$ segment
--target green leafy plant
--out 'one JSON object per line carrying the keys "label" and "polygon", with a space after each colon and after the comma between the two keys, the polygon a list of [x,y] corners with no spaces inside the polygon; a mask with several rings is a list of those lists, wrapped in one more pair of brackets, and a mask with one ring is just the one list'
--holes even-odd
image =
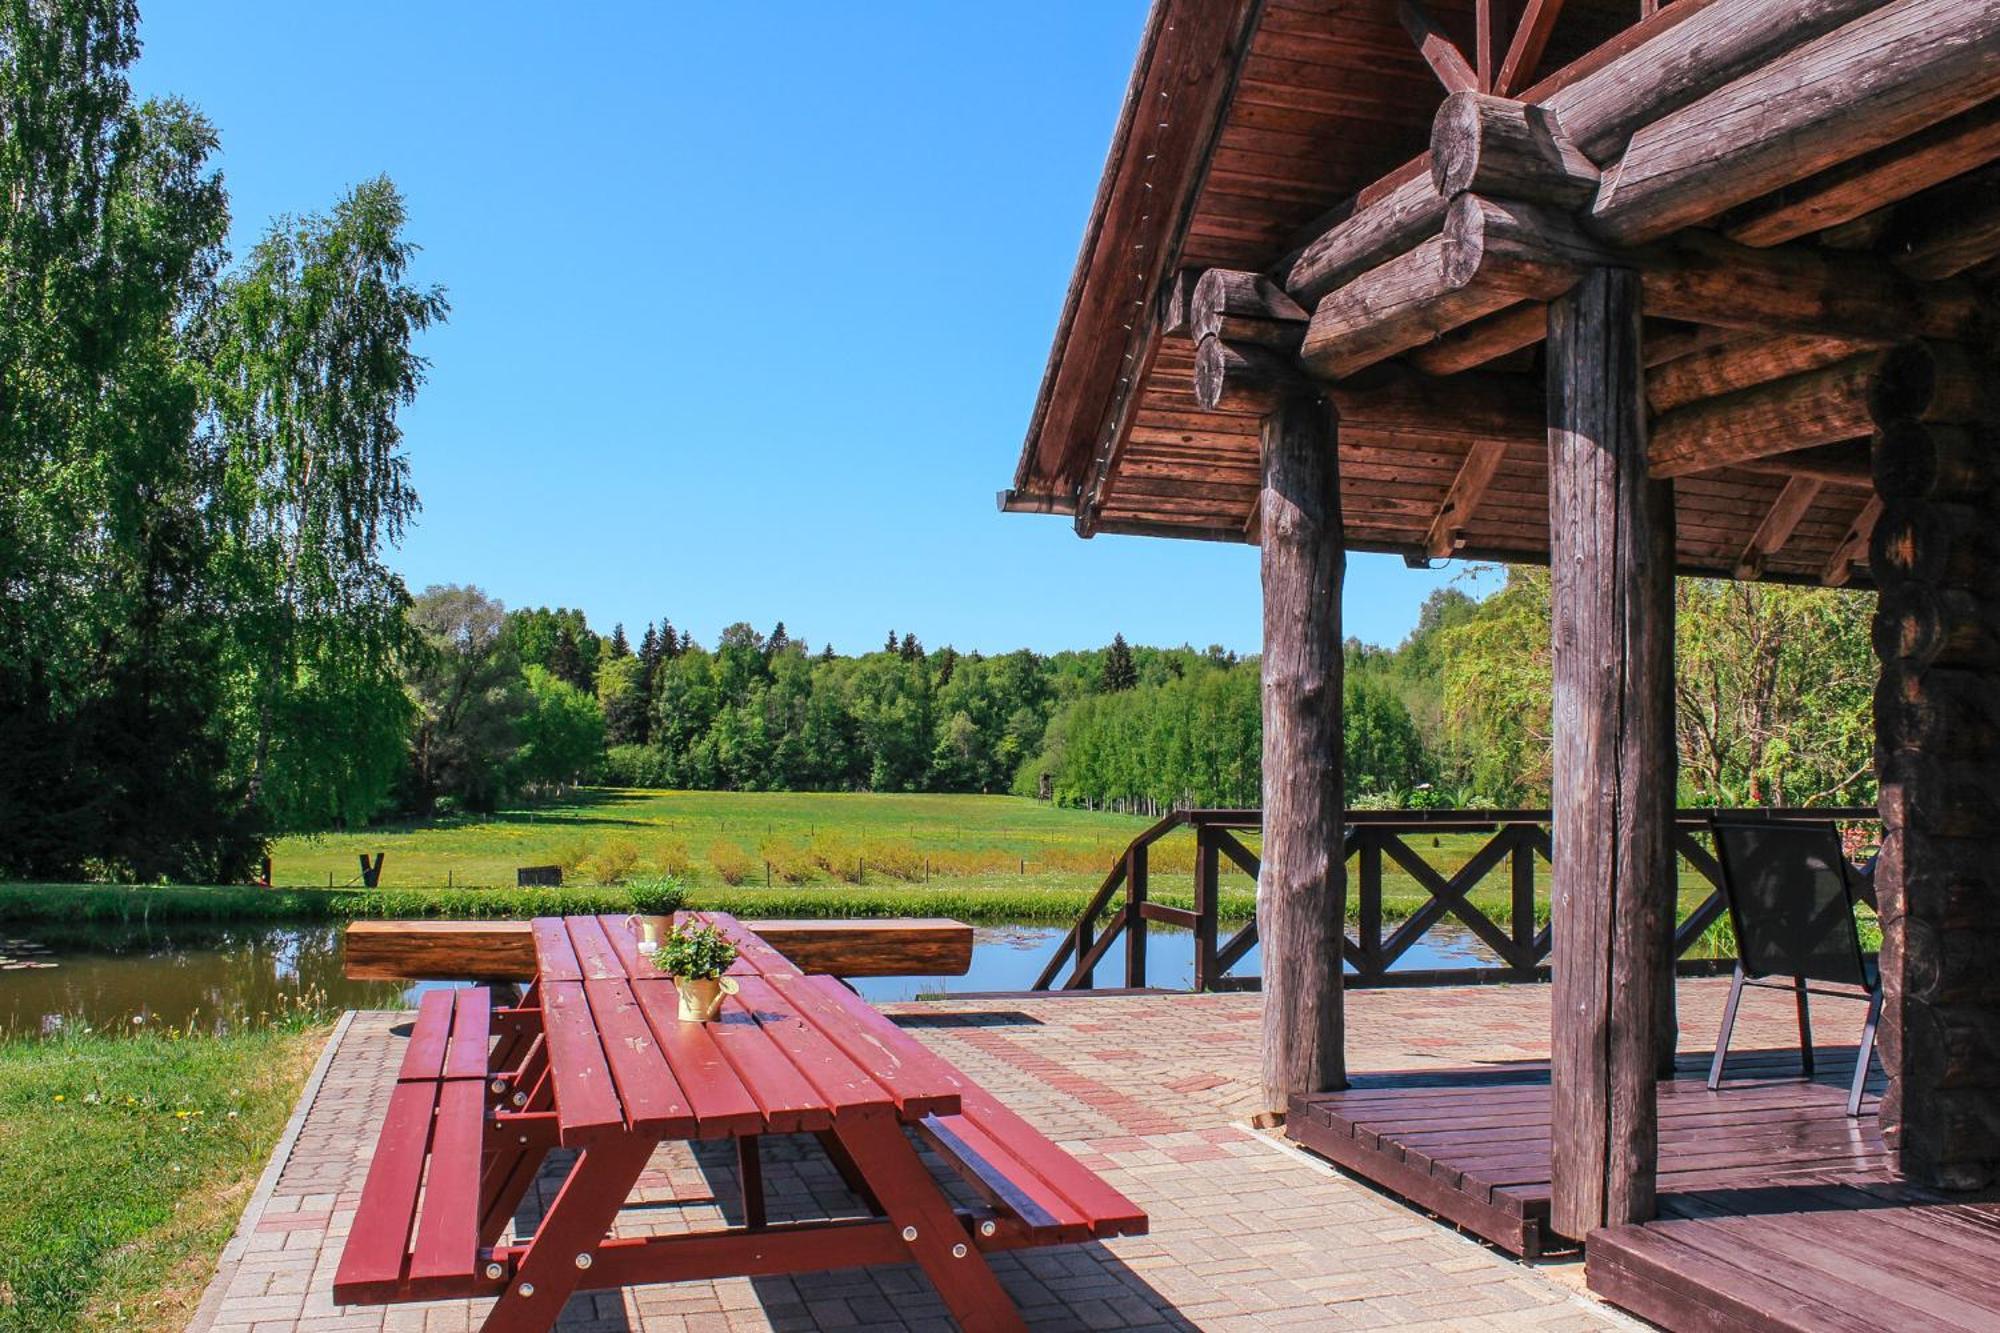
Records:
{"label": "green leafy plant", "polygon": [[715,926],[702,924],[676,926],[663,941],[655,957],[655,964],[671,976],[688,980],[707,980],[721,977],[739,956],[736,947]]}
{"label": "green leafy plant", "polygon": [[686,899],[686,891],[675,878],[662,876],[634,879],[628,887],[634,911],[642,914],[656,916],[669,916],[681,909]]}

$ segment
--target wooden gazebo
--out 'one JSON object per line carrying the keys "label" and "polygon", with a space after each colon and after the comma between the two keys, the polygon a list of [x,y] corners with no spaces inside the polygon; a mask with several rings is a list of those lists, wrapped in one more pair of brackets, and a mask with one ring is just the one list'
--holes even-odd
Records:
{"label": "wooden gazebo", "polygon": [[1005,510],[1072,515],[1078,534],[1121,533],[1259,543],[1264,591],[1264,1067],[1268,1109],[1342,1085],[1340,595],[1346,549],[1549,563],[1553,567],[1555,702],[1552,1228],[1570,1238],[1654,1215],[1659,1070],[1670,1069],[1674,573],[1875,588],[1885,1008],[1882,1131],[1907,1182],[1965,1191],[2000,1176],[2000,389],[1992,340],[2000,225],[2000,0],[1155,0]]}

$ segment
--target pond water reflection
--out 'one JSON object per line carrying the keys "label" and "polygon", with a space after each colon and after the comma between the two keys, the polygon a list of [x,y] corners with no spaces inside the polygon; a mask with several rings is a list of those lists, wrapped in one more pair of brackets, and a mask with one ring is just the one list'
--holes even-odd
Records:
{"label": "pond water reflection", "polygon": [[[153,928],[136,932],[40,933],[0,927],[0,1035],[46,1033],[71,1023],[96,1028],[148,1025],[218,1032],[301,1003],[338,1009],[404,1007],[432,985],[349,981],[342,974],[342,928],[338,923],[260,924],[237,927]],[[871,1001],[905,1000],[933,994],[1020,990],[1030,987],[1064,933],[1062,926],[1023,924],[979,927],[970,972],[965,976],[864,978],[854,984]],[[1436,930],[1400,961],[1407,968],[1489,965],[1494,959],[1468,934]],[[1154,928],[1149,945],[1152,984],[1175,989],[1192,984],[1193,936],[1188,932]],[[1115,949],[1098,970],[1100,985],[1122,985],[1122,954]],[[1253,975],[1260,964],[1254,949],[1236,970]],[[5,967],[6,961],[53,965]]]}

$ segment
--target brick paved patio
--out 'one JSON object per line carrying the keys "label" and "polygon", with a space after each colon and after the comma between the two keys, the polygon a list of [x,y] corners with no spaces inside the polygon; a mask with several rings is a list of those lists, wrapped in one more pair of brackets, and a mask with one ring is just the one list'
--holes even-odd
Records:
{"label": "brick paved patio", "polygon": [[[994,1269],[1036,1329],[1582,1329],[1633,1325],[1579,1292],[1574,1266],[1529,1267],[1510,1260],[1245,1123],[1254,1096],[1256,995],[1009,998],[883,1006],[909,1028],[1149,1210],[1152,1234],[1093,1245],[995,1255]],[[357,1013],[345,1021],[222,1262],[193,1327],[206,1333],[467,1333],[478,1326],[486,1301],[345,1309],[331,1303],[330,1285],[400,1055],[405,1014]],[[723,1280],[578,1296],[560,1325],[572,1331],[949,1330],[940,1302],[913,1267],[790,1278]],[[1348,1038],[1351,1067],[1382,1070],[1547,1056],[1548,988],[1525,986],[1351,993]],[[736,1215],[733,1163],[726,1155],[672,1144],[658,1152],[617,1232],[628,1235],[706,1227]],[[809,1141],[769,1140],[766,1173],[774,1218],[859,1208]],[[1710,1045],[1726,983],[1702,980],[1681,984],[1684,1050]],[[1795,1039],[1789,999],[1746,1002],[1737,1049]],[[1854,1040],[1861,1005],[1820,1004],[1814,1014],[1821,1041]],[[520,1221],[531,1228],[540,1200],[530,1200]]]}

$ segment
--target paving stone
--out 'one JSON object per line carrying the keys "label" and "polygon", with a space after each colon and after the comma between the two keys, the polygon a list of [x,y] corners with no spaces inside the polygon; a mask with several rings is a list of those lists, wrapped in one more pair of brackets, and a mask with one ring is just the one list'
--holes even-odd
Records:
{"label": "paving stone", "polygon": [[[1579,1292],[1578,1265],[1525,1266],[1435,1222],[1246,1122],[1256,1106],[1258,995],[1023,997],[884,1005],[891,1015],[923,1015],[908,1028],[1149,1211],[1152,1235],[995,1256],[993,1269],[1032,1329],[1236,1330],[1409,1328],[1576,1330],[1636,1326]],[[407,1014],[360,1013],[348,1024],[269,1196],[254,1202],[222,1260],[194,1328],[200,1333],[473,1333],[492,1305],[491,1299],[345,1309],[331,1303],[331,1280],[354,1215],[401,1051]],[[823,1329],[927,1333],[952,1327],[939,1298],[913,1265],[868,1270],[653,1286],[572,1299],[558,1327],[565,1333],[766,1333]],[[1348,996],[1349,1067],[1381,1070],[1546,1057],[1549,1005],[1546,986],[1356,991]],[[622,1236],[681,1234],[738,1220],[734,1155],[725,1144],[663,1144],[613,1231]],[[767,1139],[764,1167],[772,1219],[862,1212],[808,1135]],[[1726,982],[1683,981],[1680,1014],[1684,1049],[1701,1050],[1715,1032]],[[1773,1003],[1740,1019],[1740,1046],[1795,1040],[1789,1005]],[[568,1166],[561,1154],[542,1175],[513,1225],[530,1231]],[[1826,1038],[1839,1040],[1841,1015],[1828,1012]]]}

